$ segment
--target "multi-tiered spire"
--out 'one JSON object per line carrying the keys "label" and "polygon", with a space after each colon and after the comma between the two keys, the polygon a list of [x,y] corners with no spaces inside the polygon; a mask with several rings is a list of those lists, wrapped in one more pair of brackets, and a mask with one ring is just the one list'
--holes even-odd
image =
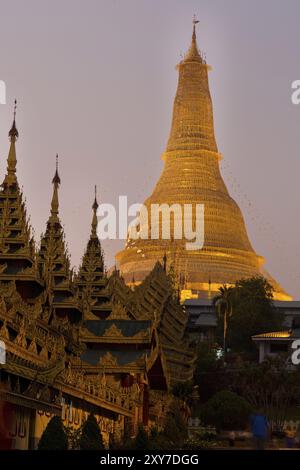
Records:
{"label": "multi-tiered spire", "polygon": [[[249,240],[242,214],[237,204],[230,196],[220,173],[219,163],[221,156],[218,152],[214,131],[213,110],[208,81],[208,73],[209,67],[199,51],[196,36],[196,22],[194,18],[191,47],[178,66],[179,75],[177,91],[174,102],[172,124],[166,150],[163,155],[164,167],[162,174],[152,194],[144,203],[150,215],[153,204],[181,205],[181,213],[185,215],[185,220],[180,216],[171,221],[171,229],[181,221],[181,227],[187,226],[196,227],[196,204],[204,204],[204,245],[202,249],[186,250],[186,244],[190,241],[184,238],[172,240],[172,232],[171,239],[151,239],[150,230],[148,239],[128,240],[126,249],[117,255],[117,260],[126,282],[131,283],[133,272],[137,284],[149,273],[157,260],[161,260],[166,252],[177,276],[184,275],[186,293],[194,291],[206,298],[209,292],[216,292],[221,284],[234,284],[236,280],[253,276],[262,273],[263,258],[255,253]],[[275,297],[279,299],[291,299],[271,277],[270,279],[275,289]],[[152,222],[149,215],[149,227],[161,234],[161,220]],[[192,205],[193,213],[185,214],[185,204]]]}
{"label": "multi-tiered spire", "polygon": [[104,271],[104,266],[103,255],[100,241],[97,234],[97,212],[98,206],[96,185],[95,188],[95,192],[94,201],[92,205],[93,212],[90,237],[88,242],[76,280],[76,284],[79,290],[80,299],[82,299],[85,319],[91,317],[91,314],[101,317],[103,309],[102,309],[101,304],[106,298],[103,291],[107,283],[107,280]]}
{"label": "multi-tiered spire", "polygon": [[16,116],[17,102],[15,99],[14,110],[14,114],[13,123],[11,128],[9,132],[10,143],[10,147],[8,156],[7,161],[7,173],[4,180],[3,185],[12,186],[13,184],[17,184],[16,169],[17,162],[15,145],[17,138],[18,140],[19,134],[16,125]]}
{"label": "multi-tiered spire", "polygon": [[7,161],[7,171],[0,192],[0,280],[15,280],[16,275],[18,278],[17,287],[21,295],[26,291],[30,296],[35,297],[41,290],[41,281],[38,275],[35,256],[35,247],[23,200],[23,196],[18,183],[16,171],[17,160],[16,155],[16,142],[19,135],[16,124],[16,109],[17,103],[15,100],[14,109],[13,122],[9,132],[10,146]]}
{"label": "multi-tiered spire", "polygon": [[199,23],[194,14],[193,22],[193,26],[192,41],[189,49],[184,59],[185,62],[192,61],[198,62],[202,63],[203,61],[197,45],[196,32],[196,24]]}
{"label": "multi-tiered spire", "polygon": [[51,301],[51,305],[57,316],[64,316],[68,314],[70,320],[78,320],[81,316],[80,310],[73,286],[72,272],[70,268],[70,261],[65,242],[65,237],[59,216],[59,202],[58,191],[61,182],[58,171],[58,156],[56,156],[56,169],[55,174],[52,180],[53,190],[50,213],[46,228],[45,234],[42,235],[38,257],[38,263],[41,274],[45,280],[47,293]]}

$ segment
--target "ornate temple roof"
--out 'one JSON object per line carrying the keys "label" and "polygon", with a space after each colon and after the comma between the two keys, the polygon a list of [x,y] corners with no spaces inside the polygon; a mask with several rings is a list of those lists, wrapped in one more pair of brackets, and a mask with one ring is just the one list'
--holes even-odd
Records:
{"label": "ornate temple roof", "polygon": [[[151,320],[147,321],[127,320],[122,319],[118,320],[108,320],[103,321],[95,320],[90,320],[85,323],[87,330],[97,336],[108,335],[109,331],[112,334],[119,334],[121,340],[122,337],[127,338],[133,337],[140,333],[147,333],[151,326]],[[114,329],[112,332],[112,328]]]}
{"label": "ornate temple roof", "polygon": [[17,275],[17,286],[20,293],[26,291],[29,296],[34,297],[40,293],[42,289],[42,282],[37,268],[36,261],[35,245],[26,212],[25,204],[23,200],[23,195],[20,189],[16,173],[17,158],[16,157],[16,144],[19,134],[16,125],[16,101],[15,106],[13,123],[9,132],[10,146],[7,161],[7,170],[0,192],[0,280],[6,281],[15,280]]}
{"label": "ornate temple roof", "polygon": [[70,320],[77,321],[81,318],[81,310],[74,286],[73,281],[73,274],[70,268],[70,262],[66,247],[64,232],[59,217],[59,204],[58,191],[60,183],[60,178],[58,172],[58,156],[56,156],[56,169],[54,177],[52,181],[53,187],[53,191],[50,215],[47,222],[45,233],[42,235],[38,255],[38,264],[41,275],[45,281],[47,295],[50,296],[52,306],[57,314],[64,315],[68,312]]}

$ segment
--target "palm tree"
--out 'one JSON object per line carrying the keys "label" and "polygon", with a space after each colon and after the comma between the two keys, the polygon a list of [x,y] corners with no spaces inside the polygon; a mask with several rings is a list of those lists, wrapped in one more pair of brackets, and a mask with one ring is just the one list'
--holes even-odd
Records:
{"label": "palm tree", "polygon": [[223,360],[225,366],[226,364],[226,340],[227,332],[228,320],[232,314],[232,300],[233,288],[224,285],[219,288],[219,294],[216,295],[213,300],[213,305],[216,307],[219,318],[223,318]]}

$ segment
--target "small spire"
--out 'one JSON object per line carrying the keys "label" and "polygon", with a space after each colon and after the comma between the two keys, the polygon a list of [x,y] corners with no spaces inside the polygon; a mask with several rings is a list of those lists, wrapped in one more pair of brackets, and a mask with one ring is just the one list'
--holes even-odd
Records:
{"label": "small spire", "polygon": [[200,23],[198,22],[200,21],[196,19],[196,15],[194,13],[193,18],[193,32],[192,39],[196,41],[196,30],[195,32],[196,24]]}
{"label": "small spire", "polygon": [[94,193],[95,191],[95,196],[93,206],[92,205],[93,210],[97,210],[98,209],[97,194],[97,187],[95,184]]}
{"label": "small spire", "polygon": [[3,185],[9,186],[17,183],[16,172],[16,167],[17,161],[16,154],[15,143],[19,135],[16,126],[16,116],[17,102],[15,99],[14,106],[13,121],[12,126],[9,132],[10,146],[9,152],[7,160],[7,173],[3,182]]}
{"label": "small spire", "polygon": [[97,200],[97,188],[95,184],[95,195],[94,202],[92,206],[93,211],[92,228],[92,238],[97,238],[97,227],[98,223],[97,216],[97,210],[99,206]]}
{"label": "small spire", "polygon": [[197,20],[195,14],[193,17],[193,27],[192,40],[191,45],[185,57],[184,62],[195,61],[200,62],[198,61],[202,62],[202,59],[198,49],[197,43],[196,32],[196,25],[200,22]]}
{"label": "small spire", "polygon": [[58,191],[59,186],[61,182],[58,172],[58,155],[56,155],[56,169],[55,174],[52,181],[53,187],[53,194],[51,204],[51,214],[53,217],[57,217],[59,208]]}
{"label": "small spire", "polygon": [[61,183],[60,178],[58,172],[58,153],[56,156],[56,171],[52,181],[53,184],[55,184],[59,185]]}
{"label": "small spire", "polygon": [[15,142],[19,136],[18,129],[17,131],[16,124],[16,115],[17,105],[17,101],[15,98],[14,105],[14,110],[13,117],[14,115],[12,126],[10,130],[8,136],[9,134],[10,140],[11,142]]}

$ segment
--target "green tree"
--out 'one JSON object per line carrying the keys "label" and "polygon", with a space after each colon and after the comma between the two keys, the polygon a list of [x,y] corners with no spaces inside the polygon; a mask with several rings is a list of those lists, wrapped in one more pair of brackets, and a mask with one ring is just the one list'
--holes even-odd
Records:
{"label": "green tree", "polygon": [[223,361],[217,357],[217,349],[209,344],[207,343],[200,343],[197,348],[196,352],[197,356],[194,374],[194,384],[198,385],[200,393],[200,402],[204,402],[206,401],[219,391],[227,388],[230,382],[230,378],[227,369],[223,367]]}
{"label": "green tree", "polygon": [[213,299],[213,303],[217,310],[219,323],[220,321],[222,325],[222,335],[223,357],[224,366],[226,362],[227,344],[227,335],[228,323],[230,318],[232,314],[232,295],[233,291],[232,287],[228,287],[226,285],[219,287],[219,294]]}
{"label": "green tree", "polygon": [[[225,299],[227,299],[227,306],[222,306],[229,311],[227,318],[227,322],[226,342],[232,351],[237,352],[245,352],[252,353],[257,351],[252,340],[252,336],[260,333],[272,331],[278,331],[282,327],[283,315],[276,310],[273,303],[273,288],[266,278],[260,276],[256,276],[251,278],[237,281],[234,287],[225,293]],[[221,342],[224,337],[224,320],[220,319],[218,325],[218,335]]]}
{"label": "green tree", "polygon": [[168,445],[169,448],[180,448],[183,444],[187,437],[187,425],[184,419],[182,412],[180,408],[180,403],[178,400],[174,400],[170,406],[167,414],[165,420],[163,431],[163,436]]}
{"label": "green tree", "polygon": [[256,409],[263,409],[267,415],[271,423],[271,427],[279,431],[283,429],[284,422],[287,416],[288,410],[291,406],[298,404],[298,399],[300,392],[300,372],[299,368],[293,371],[286,368],[286,357],[276,357],[274,358],[269,358],[260,364],[250,363],[246,364],[238,371],[233,384],[235,389]]}
{"label": "green tree", "polygon": [[64,428],[61,418],[58,416],[53,416],[50,420],[45,429],[42,435],[38,445],[38,450],[68,450],[68,442],[67,435]]}
{"label": "green tree", "polygon": [[192,382],[188,381],[189,382],[177,382],[173,387],[172,391],[174,396],[185,401],[189,401],[193,391],[193,386]]}
{"label": "green tree", "polygon": [[143,426],[144,425],[139,424],[138,429],[138,431],[136,435],[134,444],[134,448],[138,450],[148,449],[149,444],[149,440],[148,435]]}
{"label": "green tree", "polygon": [[96,419],[94,415],[90,414],[85,422],[82,427],[82,431],[79,443],[80,450],[103,450],[104,446],[101,432]]}
{"label": "green tree", "polygon": [[228,390],[223,390],[214,395],[207,403],[203,405],[201,413],[201,419],[205,425],[214,425],[217,430],[240,430],[245,428],[248,422],[252,409],[252,407],[246,399]]}

